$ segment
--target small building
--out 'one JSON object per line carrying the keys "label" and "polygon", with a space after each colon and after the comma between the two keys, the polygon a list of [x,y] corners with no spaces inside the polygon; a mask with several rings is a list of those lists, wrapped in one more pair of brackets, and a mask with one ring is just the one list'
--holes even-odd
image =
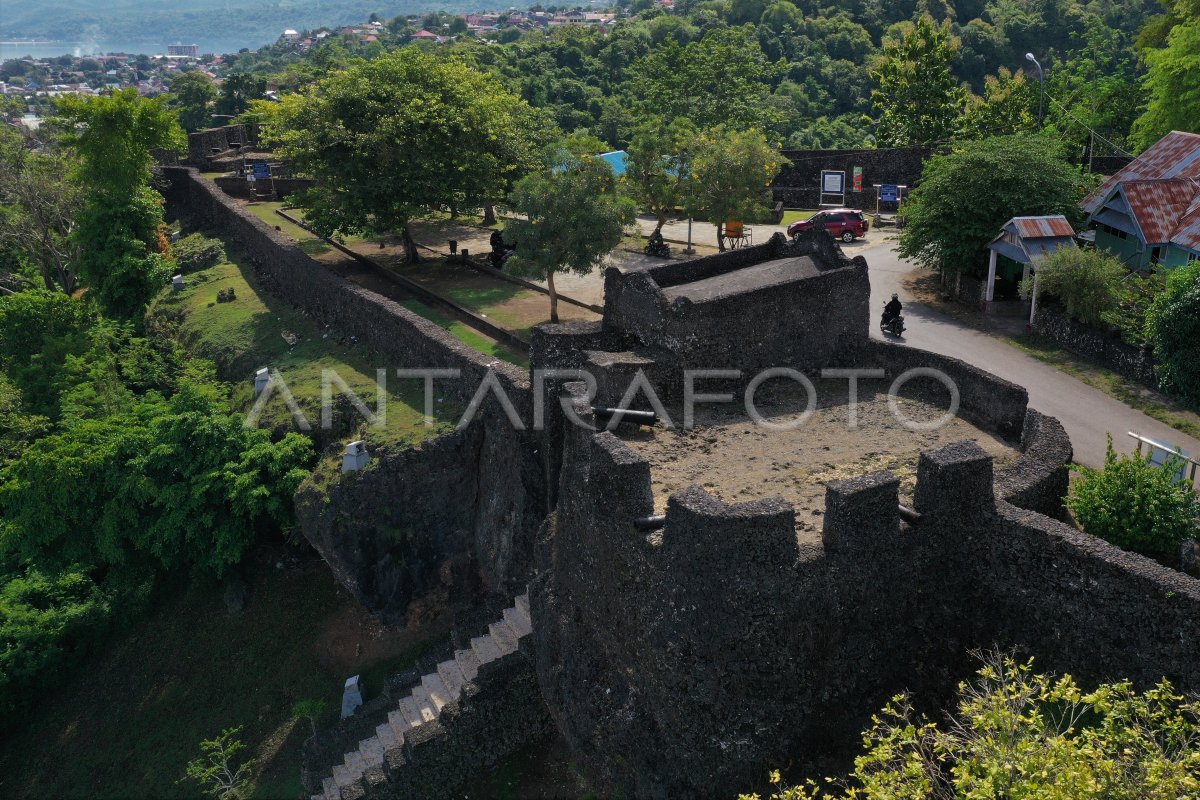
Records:
{"label": "small building", "polygon": [[[1001,233],[988,244],[989,256],[988,274],[982,289],[981,305],[985,312],[998,295],[1010,299],[1016,297],[1019,283],[1036,273],[1037,264],[1049,255],[1062,247],[1076,247],[1075,231],[1065,216],[1061,215],[1013,217],[1001,228]],[[1000,258],[1004,258],[1004,268],[1000,267]],[[1036,309],[1031,307],[1031,321]],[[1001,293],[996,291],[998,284],[1002,289]]]}
{"label": "small building", "polygon": [[1115,254],[1131,268],[1146,270],[1155,265],[1174,267],[1200,260],[1200,134],[1173,131],[1103,183],[1082,201],[1081,206],[1088,214],[1088,223],[1095,231],[1096,248]]}
{"label": "small building", "polygon": [[280,35],[280,41],[287,43],[297,43],[300,39],[300,33],[293,29],[287,29]]}
{"label": "small building", "polygon": [[411,36],[411,39],[415,41],[431,41],[437,43],[443,42],[443,38],[427,30],[423,29]]}

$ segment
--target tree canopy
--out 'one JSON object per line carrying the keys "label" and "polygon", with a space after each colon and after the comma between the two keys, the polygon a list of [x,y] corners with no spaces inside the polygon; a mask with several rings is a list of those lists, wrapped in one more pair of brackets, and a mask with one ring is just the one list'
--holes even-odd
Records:
{"label": "tree canopy", "polygon": [[876,138],[880,146],[905,146],[947,141],[957,133],[968,92],[960,86],[951,69],[962,44],[952,33],[949,20],[939,24],[926,14],[913,22],[897,26],[895,37],[884,40],[882,55],[870,75],[879,85],[871,94],[878,122]]}
{"label": "tree canopy", "polygon": [[285,97],[269,126],[269,137],[298,170],[317,179],[317,187],[296,199],[306,209],[308,222],[321,234],[399,232],[410,242],[406,228],[411,220],[445,209],[478,208],[503,198],[512,182],[537,163],[542,122],[526,103],[506,91],[492,78],[457,61],[410,47],[333,74],[301,93]]}
{"label": "tree canopy", "polygon": [[740,131],[721,126],[703,132],[695,137],[691,155],[691,180],[687,182],[683,205],[690,216],[707,219],[717,227],[719,248],[723,250],[725,245],[723,233],[725,223],[731,221],[754,222],[766,212],[767,188],[786,160],[760,130]]}

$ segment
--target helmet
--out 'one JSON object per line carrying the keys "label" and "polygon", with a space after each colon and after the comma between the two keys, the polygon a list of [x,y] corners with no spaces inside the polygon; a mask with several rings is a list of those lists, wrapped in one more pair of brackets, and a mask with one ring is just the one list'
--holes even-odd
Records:
{"label": "helmet", "polygon": [[891,297],[894,300],[898,299],[898,295],[897,293],[893,293]]}

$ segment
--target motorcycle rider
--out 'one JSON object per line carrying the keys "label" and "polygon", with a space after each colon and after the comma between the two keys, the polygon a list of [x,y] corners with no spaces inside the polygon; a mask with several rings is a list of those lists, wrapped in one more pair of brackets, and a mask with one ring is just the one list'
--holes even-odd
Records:
{"label": "motorcycle rider", "polygon": [[884,310],[883,322],[886,323],[900,315],[902,310],[902,303],[898,300],[898,295],[894,293],[891,298],[890,302],[885,305]]}

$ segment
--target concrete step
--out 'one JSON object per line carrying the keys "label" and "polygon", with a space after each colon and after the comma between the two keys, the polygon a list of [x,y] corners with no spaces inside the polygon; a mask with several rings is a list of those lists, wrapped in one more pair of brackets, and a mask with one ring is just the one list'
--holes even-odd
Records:
{"label": "concrete step", "polygon": [[451,659],[438,664],[437,669],[437,674],[451,695],[451,699],[457,699],[461,694],[461,689],[464,682],[463,672],[455,660]]}
{"label": "concrete step", "polygon": [[388,713],[388,723],[399,740],[403,743],[404,733],[412,727],[408,720],[398,708]]}
{"label": "concrete step", "polygon": [[333,778],[339,790],[348,786],[358,780],[359,776],[354,774],[343,764],[335,764],[332,769]]}
{"label": "concrete step", "polygon": [[517,641],[518,637],[509,625],[505,622],[500,621],[489,624],[489,633],[496,644],[501,654],[506,655],[516,651],[518,646]]}
{"label": "concrete step", "polygon": [[436,705],[429,696],[428,692],[422,684],[414,688],[411,695],[416,703],[424,722],[430,722],[436,719],[438,714]]}
{"label": "concrete step", "polygon": [[331,776],[323,779],[322,783],[323,791],[322,800],[341,800],[341,792],[334,778]]}
{"label": "concrete step", "polygon": [[405,719],[408,721],[409,727],[415,727],[424,723],[424,718],[415,700],[410,695],[399,700],[399,708]]}
{"label": "concrete step", "polygon": [[444,706],[454,698],[437,673],[434,673],[423,676],[422,681],[422,685],[439,713]]}
{"label": "concrete step", "polygon": [[473,681],[477,675],[480,659],[473,649],[470,648],[462,650],[455,650],[455,660],[459,667],[464,677],[465,682]]}
{"label": "concrete step", "polygon": [[372,736],[361,741],[359,745],[359,752],[367,766],[377,766],[383,764],[384,754],[384,749],[382,744],[377,736]]}
{"label": "concrete step", "polygon": [[471,638],[471,648],[475,653],[478,658],[481,665],[499,659],[502,654],[496,642],[490,635]]}
{"label": "concrete step", "polygon": [[345,753],[344,760],[345,765],[350,771],[355,778],[361,777],[366,770],[367,766],[366,762],[361,753],[357,749],[349,752]]}
{"label": "concrete step", "polygon": [[528,617],[521,612],[518,608],[514,607],[504,609],[503,614],[505,621],[517,636],[519,639],[532,633],[532,624]]}
{"label": "concrete step", "polygon": [[529,619],[532,619],[530,611],[529,597],[527,593],[515,597],[514,604],[517,610],[518,610]]}
{"label": "concrete step", "polygon": [[376,727],[376,735],[385,751],[393,748],[398,747],[402,744],[402,737],[397,734],[390,722],[385,722]]}

